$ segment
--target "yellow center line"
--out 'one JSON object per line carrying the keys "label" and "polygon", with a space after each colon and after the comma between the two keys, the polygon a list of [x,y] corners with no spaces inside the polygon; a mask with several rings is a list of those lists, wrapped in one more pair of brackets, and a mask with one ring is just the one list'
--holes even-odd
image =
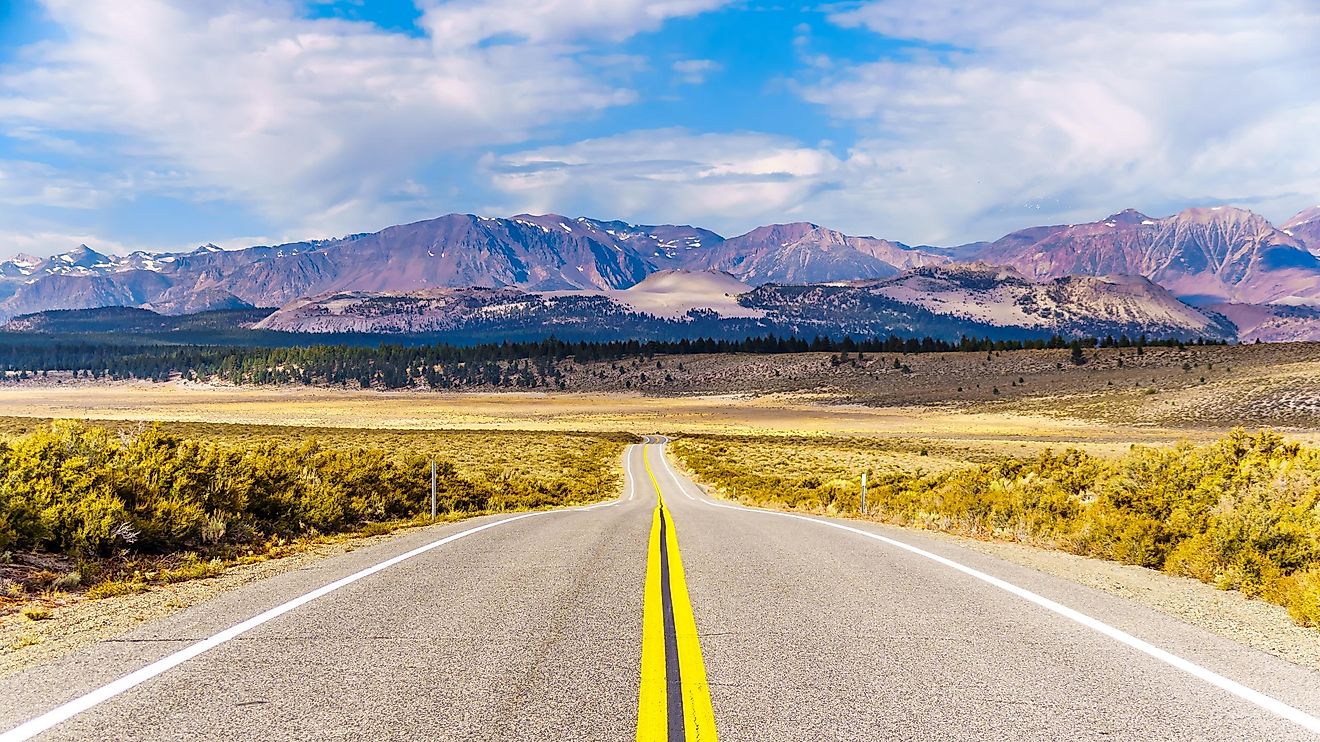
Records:
{"label": "yellow center line", "polygon": [[[643,630],[637,736],[638,742],[681,739],[691,742],[717,742],[713,710],[695,621],[683,571],[676,530],[643,446],[643,462],[657,495],[658,504],[654,512],[648,548],[647,573],[644,591]],[[670,673],[676,674],[679,687],[675,698],[672,693]],[[668,655],[667,646],[676,651],[677,657]],[[671,697],[680,702],[671,708]],[[680,704],[682,717],[680,725],[678,716]]]}
{"label": "yellow center line", "polygon": [[647,573],[644,590],[643,635],[641,662],[641,688],[639,697],[637,741],[667,738],[650,732],[657,731],[667,734],[667,713],[664,628],[661,604],[660,569],[660,510],[658,506],[654,512],[648,548]]}

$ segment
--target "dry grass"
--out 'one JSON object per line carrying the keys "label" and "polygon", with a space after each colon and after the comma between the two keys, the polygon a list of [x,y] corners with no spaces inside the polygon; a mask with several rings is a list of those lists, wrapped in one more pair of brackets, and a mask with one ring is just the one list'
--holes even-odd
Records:
{"label": "dry grass", "polygon": [[[1276,427],[1313,441],[1320,432],[1320,343],[1147,349],[1140,357],[1134,349],[1096,349],[1083,367],[1069,364],[1067,351],[869,355],[860,362],[833,365],[829,354],[688,356],[622,363],[568,364],[569,392],[452,393],[351,391],[313,388],[240,388],[180,383],[26,385],[7,388],[0,400],[0,415],[28,418],[77,418],[361,429],[397,432],[427,430],[644,432],[681,430],[712,433],[934,436],[1013,441],[1152,441],[1208,438],[1234,427]],[[896,357],[911,373],[892,368]]]}

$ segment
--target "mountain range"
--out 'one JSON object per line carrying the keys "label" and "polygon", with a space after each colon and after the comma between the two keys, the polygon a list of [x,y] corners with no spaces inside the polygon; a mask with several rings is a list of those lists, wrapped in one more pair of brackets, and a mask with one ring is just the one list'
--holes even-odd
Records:
{"label": "mountain range", "polygon": [[1320,258],[1311,250],[1320,247],[1313,234],[1314,217],[1308,222],[1304,211],[1288,223],[1298,222],[1293,233],[1275,227],[1258,214],[1230,207],[1190,208],[1173,216],[1155,219],[1130,209],[1093,223],[1035,228],[1015,232],[975,250],[976,259],[1016,268],[1030,278],[1044,279],[1072,275],[1127,274],[1145,276],[1191,302],[1320,304]]}
{"label": "mountain range", "polygon": [[[1139,285],[1148,311],[1129,314],[1148,318],[1174,310],[1145,285],[1118,276],[1141,277],[1188,304],[1216,309],[1194,310],[1213,327],[1225,314],[1256,317],[1262,311],[1221,308],[1259,307],[1320,306],[1320,207],[1299,213],[1279,228],[1251,211],[1225,206],[1190,209],[1159,219],[1129,209],[1093,223],[1030,227],[991,241],[948,248],[910,245],[875,237],[851,236],[808,222],[770,225],[727,239],[710,230],[687,225],[640,225],[550,214],[492,218],[461,213],[341,238],[224,251],[210,244],[189,252],[107,256],[85,247],[45,259],[22,256],[0,263],[0,319],[48,310],[128,305],[168,314],[257,307],[285,307],[284,318],[266,324],[274,328],[294,313],[348,298],[371,307],[378,301],[499,302],[517,295],[534,295],[565,304],[590,300],[633,306],[617,295],[660,273],[671,283],[716,270],[749,288],[734,306],[766,300],[790,286],[819,286],[814,296],[877,297],[974,323],[1032,323],[1030,315],[1005,318],[1004,296],[1031,306],[1052,296],[1053,310],[1066,313],[1068,291],[1087,286],[1101,304]],[[974,262],[1013,269],[996,273],[997,294],[985,287],[970,305],[954,311],[938,298],[933,269]],[[1307,337],[1316,324],[1300,309],[1274,324],[1287,326],[1289,338]],[[491,289],[487,294],[448,292],[439,289]],[[1095,315],[1095,306],[1077,308],[1077,317]],[[1000,314],[971,311],[978,302]],[[1183,326],[1200,322],[1181,310]],[[1107,277],[1096,283],[1068,277]],[[972,273],[984,281],[986,270]]]}

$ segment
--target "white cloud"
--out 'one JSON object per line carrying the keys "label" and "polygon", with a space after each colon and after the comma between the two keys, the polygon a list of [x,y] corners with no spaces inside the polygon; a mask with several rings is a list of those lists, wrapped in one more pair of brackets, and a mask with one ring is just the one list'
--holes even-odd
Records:
{"label": "white cloud", "polygon": [[585,213],[707,222],[726,231],[739,231],[758,222],[801,218],[911,242],[946,244],[990,238],[1030,224],[1096,219],[1130,205],[1162,214],[1193,203],[1237,202],[1279,221],[1320,196],[1320,88],[1320,48],[1308,42],[1320,35],[1320,8],[1295,0],[1209,3],[1194,14],[1177,0],[1105,1],[1026,0],[1012,5],[890,0],[862,4],[832,17],[833,22],[919,43],[898,55],[863,63],[822,56],[810,28],[798,28],[794,42],[804,68],[796,89],[804,99],[821,107],[855,137],[844,156],[787,138],[750,132],[706,135],[671,129],[635,132],[489,159],[493,184],[531,211],[571,207]]}
{"label": "white cloud", "polygon": [[205,3],[129,0],[107,3],[48,0],[47,7],[64,36],[26,50],[24,64],[0,76],[0,120],[34,141],[41,137],[63,140],[88,132],[112,135],[122,154],[180,172],[181,185],[249,204],[282,228],[317,234],[354,230],[436,208],[424,191],[408,183],[423,166],[455,153],[523,140],[540,127],[632,101],[637,95],[625,86],[604,79],[575,59],[576,43],[593,37],[617,39],[717,4],[718,0],[651,3],[635,0],[536,3],[430,3],[420,23],[430,36],[418,38],[364,23],[301,17],[296,3],[268,0]]}
{"label": "white cloud", "polygon": [[653,222],[680,219],[734,233],[763,220],[781,221],[807,217],[803,209],[819,191],[830,188],[843,163],[825,149],[804,146],[789,138],[759,133],[700,134],[681,129],[656,129],[537,149],[486,159],[485,164],[493,185],[511,198],[495,210],[542,212],[556,210]]}
{"label": "white cloud", "polygon": [[84,244],[103,254],[126,255],[136,249],[111,239],[107,239],[97,234],[81,231],[49,230],[38,230],[34,231],[0,231],[0,260],[6,260],[20,253],[43,257],[65,252]]}
{"label": "white cloud", "polygon": [[100,177],[93,179],[82,179],[68,175],[47,164],[27,161],[0,160],[0,202],[10,207],[28,207],[35,206],[74,209],[95,209],[111,203],[115,193],[125,186],[124,180],[108,177]]}
{"label": "white cloud", "polygon": [[[140,192],[248,205],[264,217],[232,228],[294,237],[345,233],[421,217],[486,198],[486,183],[508,200],[490,210],[567,211],[650,220],[703,222],[729,232],[762,222],[804,219],[913,242],[947,243],[991,237],[1027,224],[1095,218],[1128,205],[1156,212],[1195,202],[1237,201],[1277,220],[1320,199],[1320,44],[1320,7],[1311,0],[1218,0],[1190,5],[1182,0],[1021,0],[1012,4],[919,0],[871,0],[834,12],[832,23],[915,42],[870,61],[833,55],[828,27],[800,25],[791,40],[801,67],[793,90],[832,118],[847,149],[751,131],[708,133],[658,127],[543,148],[518,144],[536,137],[572,135],[570,125],[639,98],[630,81],[650,62],[615,42],[723,4],[726,0],[487,0],[421,0],[420,36],[390,32],[368,23],[303,17],[301,0],[47,2],[62,35],[27,49],[0,76],[0,129],[25,152],[52,152],[52,162],[89,162],[88,171],[0,161],[0,216],[12,231],[29,205],[91,210]],[[681,82],[700,84],[721,68],[718,53],[671,63],[669,70]],[[795,110],[730,112],[734,121],[788,120]],[[477,152],[525,151],[487,155],[476,174],[465,171]],[[41,223],[31,234],[62,233]],[[431,176],[452,163],[453,178]]]}
{"label": "white cloud", "polygon": [[880,0],[832,16],[835,22],[925,44],[927,50],[873,62],[835,64],[798,90],[859,134],[849,161],[858,179],[847,192],[833,192],[823,210],[846,217],[869,203],[880,228],[912,239],[951,240],[982,238],[1036,220],[1094,218],[1127,205],[1152,208],[1200,200],[1235,200],[1277,219],[1320,195],[1320,126],[1320,47],[1312,43],[1320,32],[1320,7],[1306,0],[1227,1],[1190,6],[1180,0],[1027,0],[1013,4]]}
{"label": "white cloud", "polygon": [[463,47],[508,38],[539,43],[559,43],[585,38],[601,38],[614,41],[621,41],[639,32],[655,30],[667,19],[693,15],[720,7],[729,0],[543,0],[531,3],[520,0],[450,0],[428,3],[422,22],[438,45]]}
{"label": "white cloud", "polygon": [[672,69],[679,75],[681,80],[688,84],[702,84],[711,73],[718,72],[723,68],[721,64],[713,60],[707,59],[687,59],[677,61],[672,64]]}

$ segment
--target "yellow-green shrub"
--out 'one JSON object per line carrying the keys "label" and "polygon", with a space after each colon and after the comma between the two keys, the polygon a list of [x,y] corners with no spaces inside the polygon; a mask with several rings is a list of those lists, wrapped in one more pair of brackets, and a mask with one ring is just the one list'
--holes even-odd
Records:
{"label": "yellow-green shrub", "polygon": [[[262,542],[269,537],[350,530],[375,521],[403,519],[429,510],[430,458],[415,451],[391,451],[355,446],[325,446],[313,439],[290,443],[259,441],[229,444],[183,438],[154,426],[126,436],[75,422],[59,422],[0,444],[0,549],[47,549],[101,555],[124,552],[166,553],[178,550]],[[505,468],[498,476],[461,476],[451,461],[438,461],[438,504],[441,512],[468,512],[545,506],[599,498],[618,490],[614,460],[624,444],[622,436],[593,439],[573,438],[562,459],[534,470]]]}
{"label": "yellow-green shrub", "polygon": [[1320,566],[1313,566],[1304,571],[1297,572],[1284,579],[1284,584],[1280,590],[1282,601],[1287,607],[1291,616],[1297,623],[1307,626],[1320,626]]}

